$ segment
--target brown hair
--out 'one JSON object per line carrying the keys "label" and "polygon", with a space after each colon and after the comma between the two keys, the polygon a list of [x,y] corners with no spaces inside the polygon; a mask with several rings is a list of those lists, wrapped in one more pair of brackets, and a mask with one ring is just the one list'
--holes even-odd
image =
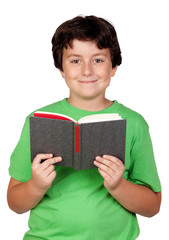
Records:
{"label": "brown hair", "polygon": [[116,67],[116,66],[121,64],[122,60],[120,47],[118,42],[117,35],[115,29],[112,24],[103,18],[99,18],[95,16],[88,16],[84,17],[78,16],[74,18],[63,23],[57,28],[55,33],[52,39],[52,49],[55,67],[63,71],[62,65],[62,61],[63,49],[68,47],[68,46],[72,47],[71,41],[75,39],[85,41],[95,41],[99,49],[109,48],[111,56],[112,68]]}

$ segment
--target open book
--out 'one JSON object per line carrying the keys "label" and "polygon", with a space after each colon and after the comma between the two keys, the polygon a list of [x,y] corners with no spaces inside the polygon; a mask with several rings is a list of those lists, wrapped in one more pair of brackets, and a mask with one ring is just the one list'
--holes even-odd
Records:
{"label": "open book", "polygon": [[73,119],[65,115],[46,112],[35,112],[34,117],[30,117],[30,132],[31,154],[31,162],[38,153],[51,153],[55,156],[61,156],[63,160],[56,165],[67,167],[72,167],[78,170],[81,169],[88,169],[97,167],[93,163],[96,156],[108,155],[117,156],[124,164],[125,156],[125,149],[126,127],[126,120],[121,118],[118,114],[111,114],[107,113],[103,114],[96,114],[87,116],[82,118],[77,122]]}

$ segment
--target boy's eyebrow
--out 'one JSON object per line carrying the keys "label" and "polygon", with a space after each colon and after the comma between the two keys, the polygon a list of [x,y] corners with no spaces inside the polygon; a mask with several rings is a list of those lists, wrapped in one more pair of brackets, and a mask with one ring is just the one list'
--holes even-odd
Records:
{"label": "boy's eyebrow", "polygon": [[77,54],[70,54],[66,57],[68,58],[73,57],[81,57],[81,55]]}
{"label": "boy's eyebrow", "polygon": [[[106,58],[107,54],[102,53],[98,52],[100,53],[96,53],[92,55],[92,57],[101,56],[105,56]],[[78,54],[74,54],[72,53],[68,55],[67,58],[74,57],[82,57],[82,55]]]}

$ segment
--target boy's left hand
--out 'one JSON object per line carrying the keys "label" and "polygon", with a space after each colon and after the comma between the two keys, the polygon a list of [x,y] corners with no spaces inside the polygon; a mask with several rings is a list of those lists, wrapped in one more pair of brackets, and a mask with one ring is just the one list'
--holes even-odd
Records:
{"label": "boy's left hand", "polygon": [[107,189],[110,192],[115,189],[119,185],[122,180],[125,168],[125,167],[121,160],[113,156],[107,155],[103,155],[103,157],[97,156],[94,162],[94,163],[98,168],[98,170],[101,175],[104,179],[104,185]]}

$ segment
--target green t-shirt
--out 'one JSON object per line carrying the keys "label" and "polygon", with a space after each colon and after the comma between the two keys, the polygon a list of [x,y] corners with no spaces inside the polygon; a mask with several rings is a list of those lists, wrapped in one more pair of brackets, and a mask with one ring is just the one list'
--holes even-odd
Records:
{"label": "green t-shirt", "polygon": [[[57,175],[52,185],[40,202],[35,208],[31,210],[28,224],[30,229],[24,236],[24,240],[37,240],[41,239],[52,240],[64,240],[68,239],[77,240],[135,240],[139,234],[139,228],[136,215],[126,210],[112,197],[104,186],[103,179],[99,173],[97,168],[85,170],[77,170],[60,166],[56,166]],[[65,99],[37,110],[64,114],[69,116],[78,121],[81,118],[88,115],[102,113],[117,113],[123,118],[127,119],[126,143],[125,166],[124,178],[134,183],[144,185],[150,188],[155,192],[161,192],[161,187],[155,163],[153,151],[148,126],[142,116],[120,104],[116,101],[108,108],[102,111],[92,112],[79,109],[72,106]],[[31,177],[30,145],[29,126],[29,117],[34,115],[32,112],[26,119],[20,139],[11,156],[11,161],[9,171],[11,177],[19,181],[27,182]]]}

